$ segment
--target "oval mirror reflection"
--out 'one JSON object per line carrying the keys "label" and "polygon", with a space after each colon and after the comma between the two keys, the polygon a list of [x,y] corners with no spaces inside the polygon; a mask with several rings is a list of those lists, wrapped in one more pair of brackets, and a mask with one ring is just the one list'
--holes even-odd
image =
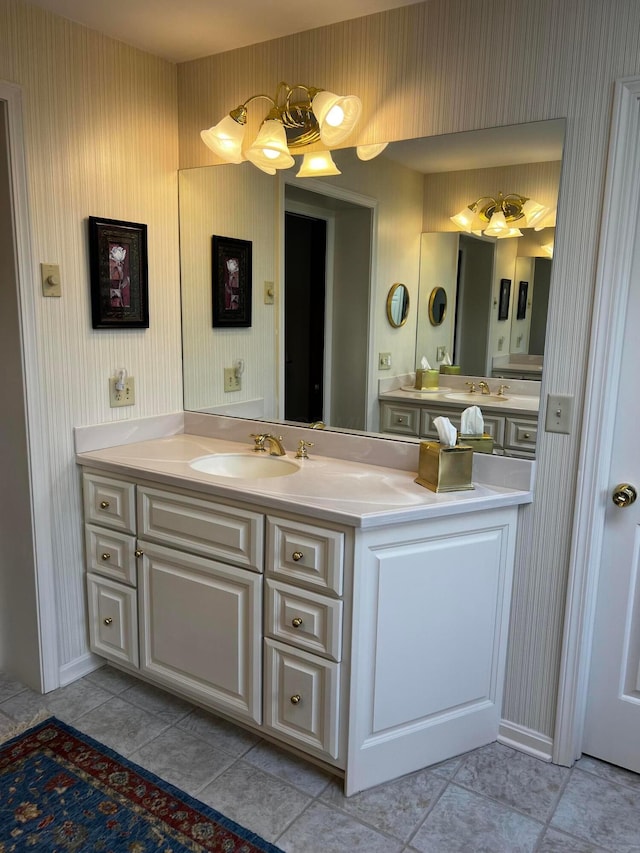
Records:
{"label": "oval mirror reflection", "polygon": [[447,295],[445,289],[441,287],[435,287],[431,292],[428,307],[428,314],[430,322],[433,326],[439,326],[443,321],[446,315],[447,301]]}
{"label": "oval mirror reflection", "polygon": [[399,328],[405,324],[408,316],[409,308],[409,295],[407,287],[401,283],[394,283],[390,289],[387,300],[387,315],[390,325],[395,328]]}

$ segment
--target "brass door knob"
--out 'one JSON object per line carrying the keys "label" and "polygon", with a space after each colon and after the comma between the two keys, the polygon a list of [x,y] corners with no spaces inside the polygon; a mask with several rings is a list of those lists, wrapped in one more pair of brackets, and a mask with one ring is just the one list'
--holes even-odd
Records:
{"label": "brass door knob", "polygon": [[112,624],[113,620],[111,617],[107,617],[103,620],[105,625],[108,626]]}
{"label": "brass door knob", "polygon": [[134,552],[134,556],[137,558],[141,557],[144,554],[143,550],[139,549],[136,549]]}
{"label": "brass door knob", "polygon": [[303,619],[299,617],[296,617],[292,619],[292,625],[294,628],[298,628],[302,626],[303,622]]}
{"label": "brass door knob", "polygon": [[292,556],[292,559],[297,562],[301,560],[304,557],[303,552],[299,551],[295,551]]}
{"label": "brass door knob", "polygon": [[300,694],[294,694],[294,695],[290,697],[290,700],[291,704],[296,705],[300,703],[301,699],[301,698]]}
{"label": "brass door knob", "polygon": [[105,509],[109,508],[110,504],[109,501],[104,500],[100,502],[100,507],[101,509]]}
{"label": "brass door knob", "polygon": [[104,561],[108,561],[111,557],[111,554],[107,552],[106,552],[101,555],[101,559]]}
{"label": "brass door knob", "polygon": [[633,485],[626,483],[621,483],[614,487],[612,495],[613,502],[617,507],[622,508],[626,507],[634,503],[637,497],[637,491]]}

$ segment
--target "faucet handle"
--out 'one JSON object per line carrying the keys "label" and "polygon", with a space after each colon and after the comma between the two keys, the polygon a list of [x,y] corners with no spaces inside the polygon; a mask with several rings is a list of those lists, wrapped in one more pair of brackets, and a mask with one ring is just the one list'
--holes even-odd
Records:
{"label": "faucet handle", "polygon": [[265,449],[264,442],[266,437],[265,434],[253,434],[253,433],[249,435],[254,439],[254,446],[253,450],[256,452],[266,452],[266,447]]}
{"label": "faucet handle", "polygon": [[475,383],[474,382],[466,381],[465,384],[470,387],[469,388],[469,393],[475,393],[476,391]]}
{"label": "faucet handle", "polygon": [[294,458],[309,459],[307,451],[307,447],[313,447],[315,443],[304,441],[306,440],[300,438],[297,451]]}
{"label": "faucet handle", "polygon": [[500,384],[497,392],[497,396],[504,396],[504,390],[510,388],[510,385],[506,384]]}

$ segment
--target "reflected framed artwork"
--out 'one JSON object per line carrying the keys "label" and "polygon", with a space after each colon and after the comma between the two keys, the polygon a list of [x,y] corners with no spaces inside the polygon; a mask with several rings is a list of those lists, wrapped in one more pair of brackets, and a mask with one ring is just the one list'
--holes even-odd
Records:
{"label": "reflected framed artwork", "polygon": [[148,292],[147,228],[144,224],[89,216],[89,247],[92,323],[93,329],[132,328],[149,328]]}
{"label": "reflected framed artwork", "polygon": [[520,281],[519,285],[516,320],[521,320],[526,319],[526,314],[528,290],[528,281]]}
{"label": "reflected framed artwork", "polygon": [[212,235],[212,327],[251,327],[252,290],[252,241]]}
{"label": "reflected framed artwork", "polygon": [[498,310],[498,320],[507,320],[509,316],[509,308],[511,284],[511,279],[501,279],[500,282],[499,301]]}

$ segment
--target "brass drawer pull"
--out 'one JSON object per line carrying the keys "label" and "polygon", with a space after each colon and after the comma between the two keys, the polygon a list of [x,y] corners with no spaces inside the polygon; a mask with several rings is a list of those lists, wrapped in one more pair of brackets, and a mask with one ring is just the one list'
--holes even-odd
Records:
{"label": "brass drawer pull", "polygon": [[106,626],[110,626],[112,624],[113,620],[111,617],[106,617],[103,621]]}
{"label": "brass drawer pull", "polygon": [[143,550],[139,549],[136,549],[134,552],[134,556],[137,558],[141,557],[144,554]]}
{"label": "brass drawer pull", "polygon": [[291,704],[296,705],[300,703],[301,699],[301,698],[300,694],[294,694],[294,695],[290,697],[290,700]]}
{"label": "brass drawer pull", "polygon": [[111,554],[107,552],[106,552],[101,555],[101,559],[104,561],[107,561],[111,559]]}
{"label": "brass drawer pull", "polygon": [[292,621],[292,626],[297,629],[303,625],[303,619],[299,617],[295,617]]}
{"label": "brass drawer pull", "polygon": [[530,433],[526,432],[528,433],[524,433],[524,439],[530,439]]}
{"label": "brass drawer pull", "polygon": [[300,561],[303,557],[303,552],[299,551],[295,551],[292,556],[293,560],[296,562]]}
{"label": "brass drawer pull", "polygon": [[110,504],[109,501],[104,500],[100,502],[100,507],[101,509],[105,509],[109,508]]}

